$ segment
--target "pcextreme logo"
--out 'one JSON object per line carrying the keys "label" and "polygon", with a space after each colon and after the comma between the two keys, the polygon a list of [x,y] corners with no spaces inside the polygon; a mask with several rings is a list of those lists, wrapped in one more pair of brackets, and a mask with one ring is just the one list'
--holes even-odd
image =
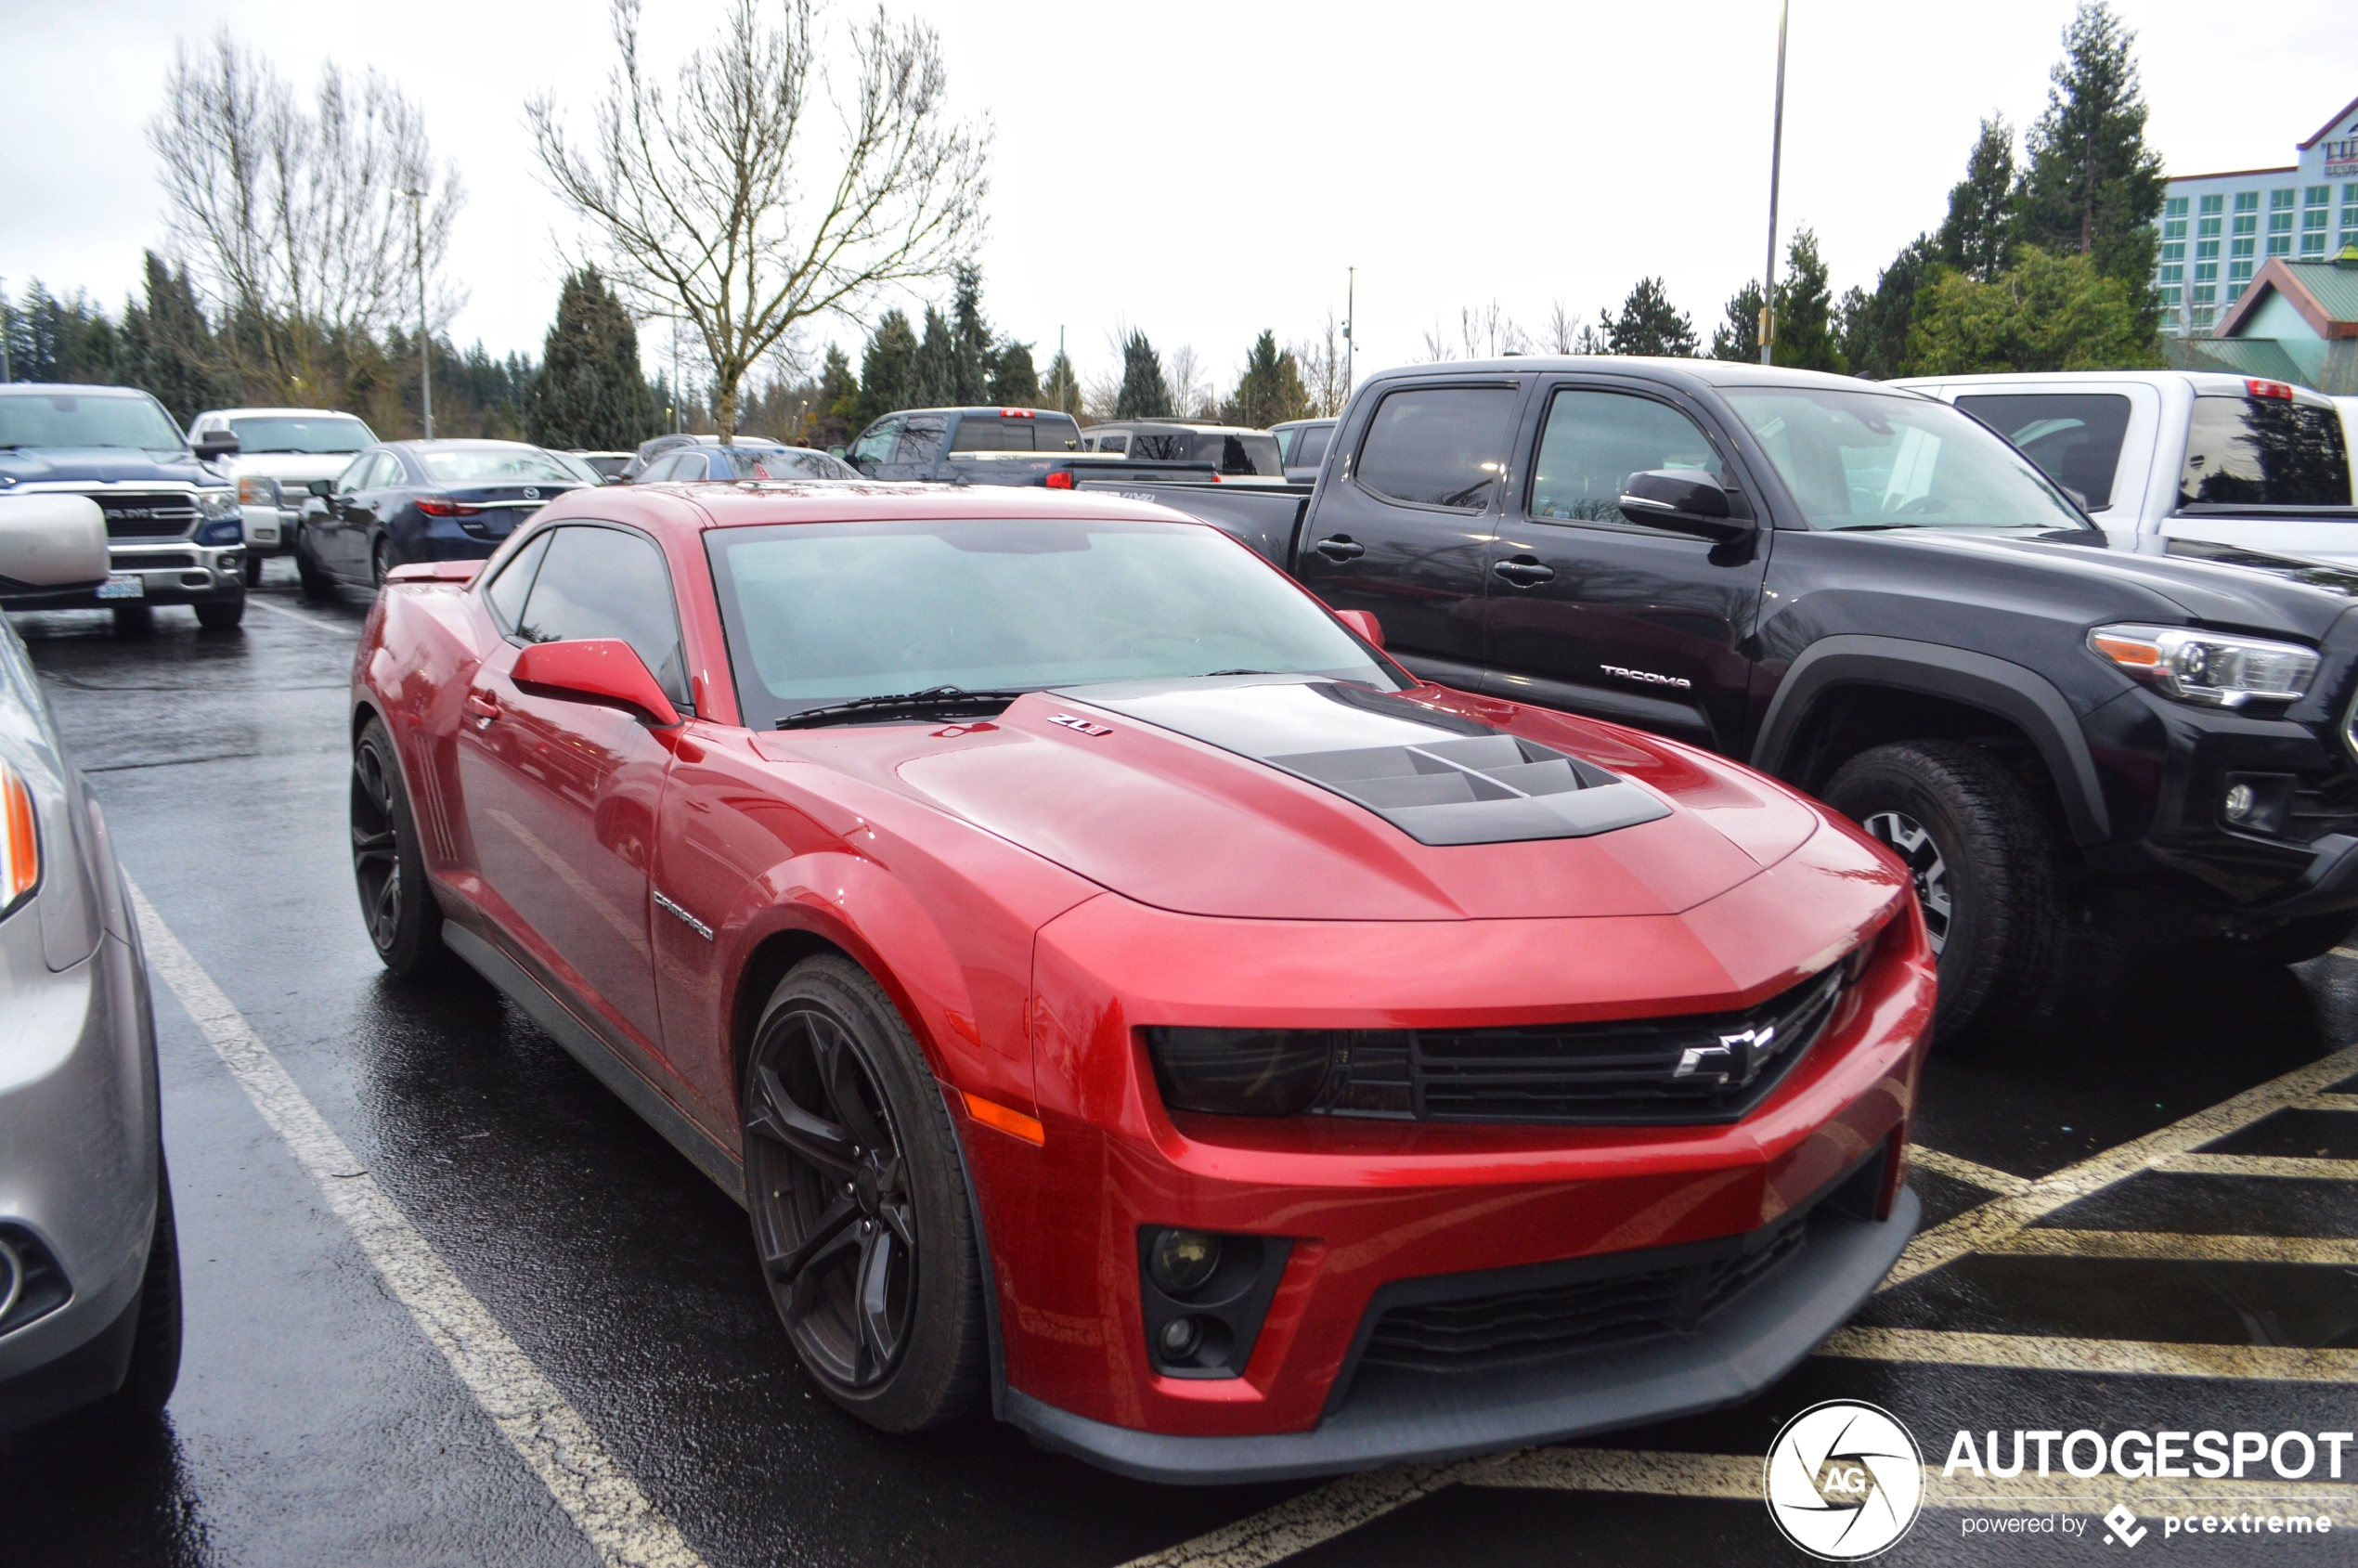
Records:
{"label": "pcextreme logo", "polygon": [[1764,1467],[1763,1494],[1770,1517],[1786,1538],[1807,1554],[1827,1562],[1856,1562],[1880,1554],[1906,1536],[1918,1512],[1924,1488],[1922,1456],[1911,1434],[1892,1415],[1873,1406],[1851,1401],[1829,1401],[1802,1411],[1781,1429],[1771,1445]]}

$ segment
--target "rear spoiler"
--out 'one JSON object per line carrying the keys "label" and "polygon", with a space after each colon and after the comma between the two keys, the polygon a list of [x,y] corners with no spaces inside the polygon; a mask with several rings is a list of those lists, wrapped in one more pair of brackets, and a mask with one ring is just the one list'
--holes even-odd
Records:
{"label": "rear spoiler", "polygon": [[415,583],[436,582],[462,585],[470,583],[479,576],[486,563],[480,559],[421,563],[395,566],[386,574],[387,583]]}

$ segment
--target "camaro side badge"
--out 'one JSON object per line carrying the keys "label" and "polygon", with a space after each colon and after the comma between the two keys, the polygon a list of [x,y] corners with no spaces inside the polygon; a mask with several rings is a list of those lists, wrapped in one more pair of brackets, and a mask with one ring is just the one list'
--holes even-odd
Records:
{"label": "camaro side badge", "polygon": [[1051,717],[1050,721],[1071,729],[1081,733],[1094,737],[1100,737],[1112,733],[1110,727],[1094,723],[1080,717],[1069,714],[1059,714]]}
{"label": "camaro side badge", "polygon": [[710,942],[715,940],[714,930],[658,890],[653,892],[654,900],[658,906],[682,922],[706,941]]}

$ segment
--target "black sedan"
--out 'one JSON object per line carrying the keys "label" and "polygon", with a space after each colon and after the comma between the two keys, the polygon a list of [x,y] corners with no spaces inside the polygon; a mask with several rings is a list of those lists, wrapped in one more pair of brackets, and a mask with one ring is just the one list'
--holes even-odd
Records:
{"label": "black sedan", "polygon": [[487,558],[516,525],[550,500],[587,483],[577,470],[537,446],[489,439],[389,442],[367,448],[304,509],[295,554],[306,595],[323,597],[340,584],[374,590],[396,565],[430,561]]}

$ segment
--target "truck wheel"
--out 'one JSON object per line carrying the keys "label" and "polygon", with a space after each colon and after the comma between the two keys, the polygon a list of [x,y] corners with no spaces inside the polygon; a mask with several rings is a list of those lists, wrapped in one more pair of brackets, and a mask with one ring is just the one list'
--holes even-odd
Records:
{"label": "truck wheel", "polygon": [[245,597],[242,590],[233,598],[201,603],[193,606],[201,628],[210,631],[234,630],[240,625],[245,609]]}
{"label": "truck wheel", "polygon": [[144,603],[110,605],[115,635],[125,637],[144,637],[151,634],[153,629],[153,616],[151,607]]}
{"label": "truck wheel", "polygon": [[2054,998],[2065,920],[2055,836],[2043,811],[2017,779],[1989,754],[1961,742],[1924,741],[1877,745],[1846,761],[1825,787],[1824,798],[1900,855],[1911,872],[1937,959],[1939,984],[1934,1037],[1940,1043],[1989,1034],[2041,1019]]}
{"label": "truck wheel", "polygon": [[263,579],[264,561],[261,556],[250,551],[243,559],[242,567],[243,582],[248,589],[260,588]]}

